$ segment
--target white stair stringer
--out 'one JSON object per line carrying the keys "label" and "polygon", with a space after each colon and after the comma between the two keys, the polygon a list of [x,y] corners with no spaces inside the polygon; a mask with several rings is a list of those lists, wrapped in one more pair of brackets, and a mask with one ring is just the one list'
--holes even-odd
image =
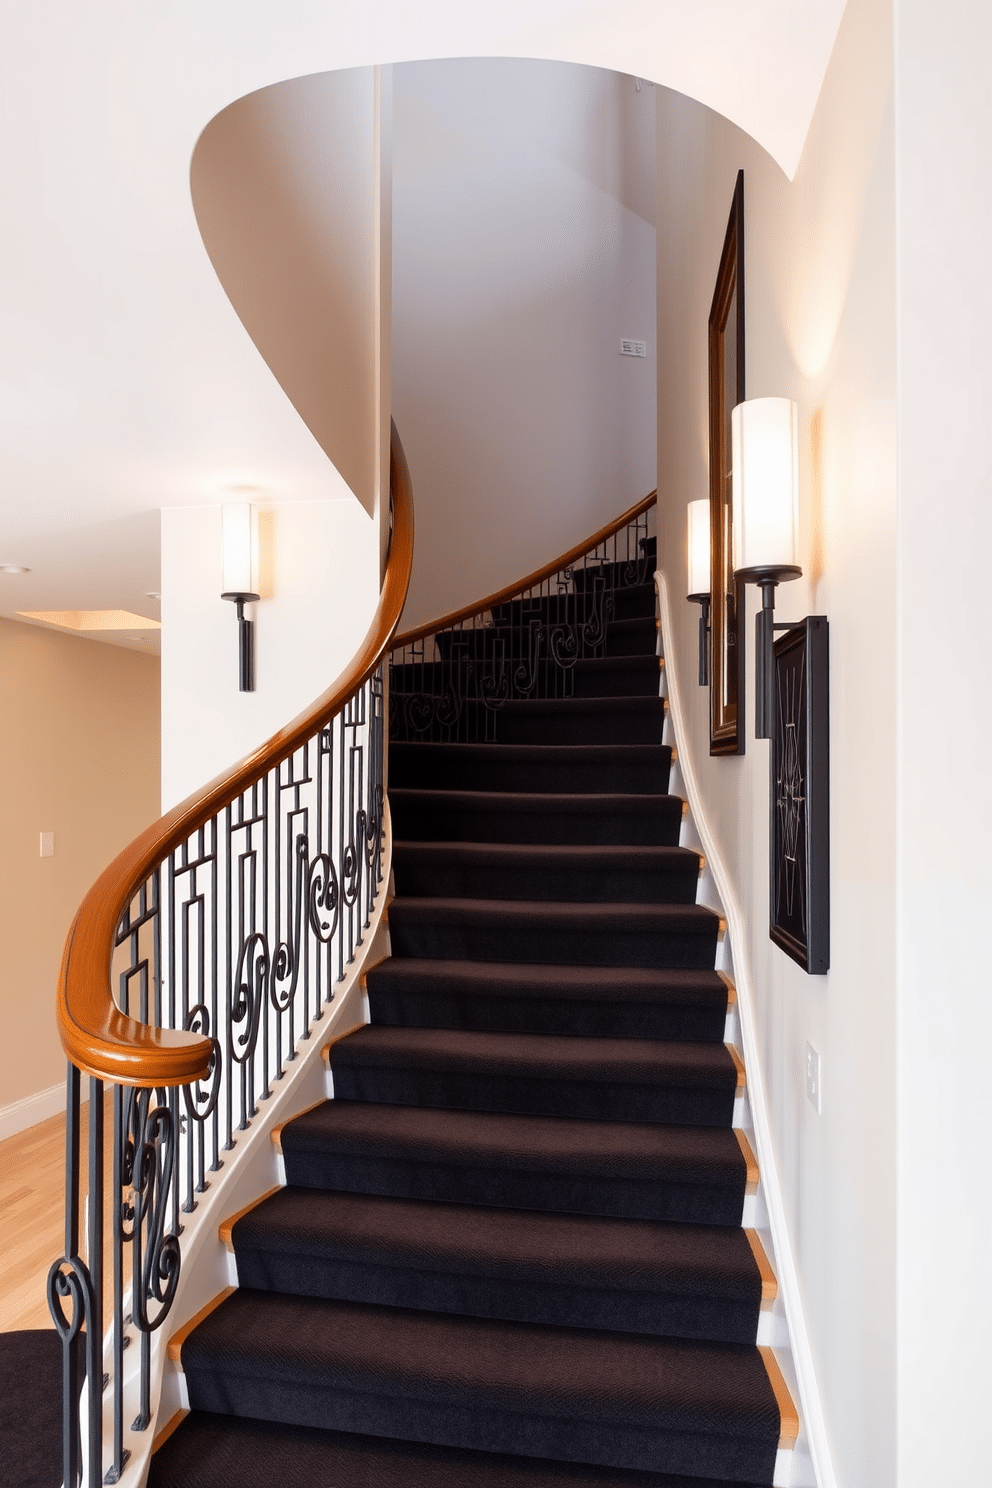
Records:
{"label": "white stair stringer", "polygon": [[728,1011],[726,1039],[740,1051],[746,1070],[746,1089],[735,1105],[734,1124],[745,1132],[757,1157],[760,1174],[757,1193],[745,1199],[743,1225],[756,1229],[776,1274],[778,1291],[773,1308],[761,1312],[757,1343],[771,1347],[798,1408],[800,1420],[799,1436],[794,1449],[777,1453],[773,1488],[838,1488],[782,1196],[767,1113],[754,1012],[753,981],[745,952],[744,917],[708,818],[701,795],[686,732],[677,655],[668,643],[674,632],[666,575],[660,569],[654,575],[660,621],[658,652],[666,661],[660,672],[660,690],[667,700],[664,741],[675,746],[670,791],[683,797],[689,808],[683,819],[680,844],[703,852],[706,862],[696,899],[722,916],[727,927],[718,940],[716,968],[730,977],[736,987],[736,1002]]}

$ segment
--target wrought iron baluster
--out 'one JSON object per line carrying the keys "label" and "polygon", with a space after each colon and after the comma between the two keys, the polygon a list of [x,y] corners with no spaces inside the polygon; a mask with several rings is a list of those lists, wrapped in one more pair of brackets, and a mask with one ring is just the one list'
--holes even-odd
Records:
{"label": "wrought iron baluster", "polygon": [[[66,1413],[63,1468],[67,1485],[79,1484],[85,1465],[99,1477],[103,1466],[103,1277],[105,1245],[114,1294],[106,1358],[113,1392],[106,1447],[108,1484],[119,1481],[129,1457],[125,1442],[125,1368],[129,1321],[138,1334],[137,1411],[131,1430],[143,1431],[151,1421],[151,1337],[170,1310],[180,1275],[182,1216],[191,1212],[239,1130],[247,1128],[272,1084],[294,1057],[366,937],[383,882],[385,674],[381,666],[339,711],[293,754],[178,846],[146,877],[122,915],[114,947],[121,953],[113,968],[121,1011],[158,1026],[196,1031],[213,1040],[213,1053],[204,1079],[165,1091],[114,1086],[112,1171],[104,1174],[102,1082],[90,1079],[89,1194],[86,1259],[80,1255],[80,1072],[70,1065],[67,1088],[67,1192],[65,1253],[49,1273],[49,1301],[62,1343]],[[432,639],[418,647],[402,680],[408,692],[415,671],[426,688],[446,675],[453,698],[492,648],[478,625],[463,626],[464,645],[442,652]],[[80,1436],[81,1337],[85,1328],[88,1381],[86,1435]],[[105,1233],[102,1199],[109,1175],[113,1222]],[[410,714],[404,714],[409,735],[419,737]],[[439,727],[435,707],[428,729]]]}
{"label": "wrought iron baluster", "polygon": [[124,1088],[115,1084],[113,1095],[113,1143],[112,1164],[113,1226],[112,1241],[114,1304],[112,1355],[113,1378],[113,1461],[105,1478],[108,1483],[117,1483],[131,1454],[123,1445],[124,1419],[124,1352],[126,1345],[124,1309],[124,1238],[122,1217],[125,1128],[124,1119]]}
{"label": "wrought iron baluster", "polygon": [[[79,1254],[80,1134],[80,1071],[70,1063],[67,1071],[66,1145],[66,1189],[64,1253],[50,1268],[47,1284],[49,1310],[62,1343],[63,1407],[63,1483],[66,1488],[74,1488],[81,1478],[82,1456],[80,1429],[80,1361],[77,1343],[84,1323],[91,1314],[92,1291],[88,1269]],[[62,1306],[62,1299],[69,1299],[71,1311],[67,1318]]]}
{"label": "wrought iron baluster", "polygon": [[89,1077],[89,1150],[88,1237],[87,1256],[91,1286],[90,1310],[86,1327],[86,1343],[89,1419],[88,1468],[91,1483],[99,1483],[103,1475],[102,1461],[103,1431],[103,1250],[104,1136],[103,1081]]}
{"label": "wrought iron baluster", "polygon": [[[209,861],[208,888],[211,913],[209,918],[210,934],[210,962],[209,981],[205,997],[209,1012],[211,1034],[214,1039],[214,1084],[208,1103],[198,1123],[200,1134],[198,1141],[199,1170],[198,1182],[202,1190],[208,1186],[207,1171],[216,1172],[223,1166],[221,1157],[219,1096],[222,1080],[230,1078],[230,1063],[220,1040],[221,1024],[219,1013],[219,941],[221,876],[218,862],[221,838],[219,816],[214,816],[204,831],[203,845]],[[208,1130],[210,1153],[209,1170],[207,1163]]]}

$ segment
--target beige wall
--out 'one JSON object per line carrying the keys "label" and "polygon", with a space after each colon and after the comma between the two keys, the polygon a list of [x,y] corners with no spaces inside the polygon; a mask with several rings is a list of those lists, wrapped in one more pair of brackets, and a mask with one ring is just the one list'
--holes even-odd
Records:
{"label": "beige wall", "polygon": [[[159,813],[159,660],[0,618],[0,1096],[0,1108],[33,1096],[64,1080],[65,1065],[54,1022],[55,983],[65,935],[85,890],[114,854]],[[55,832],[55,857],[39,857],[39,832]]]}
{"label": "beige wall", "polygon": [[[810,1364],[820,1390],[837,1483],[847,1488],[888,1488],[895,1480],[895,1272],[896,472],[895,222],[891,20],[887,0],[850,0],[796,177],[791,183],[753,140],[698,104],[659,89],[659,344],[669,351],[659,370],[659,549],[670,583],[678,632],[675,665],[689,706],[691,751],[712,823],[749,929],[734,959],[745,959],[754,997],[761,1074],[786,1225],[808,1329]],[[750,594],[745,639],[749,660],[746,756],[709,757],[707,693],[695,683],[697,606],[685,603],[685,504],[708,493],[706,325],[735,179],[739,167],[745,171],[746,382],[748,396],[783,395],[797,399],[800,415],[802,579],[779,588],[777,619],[824,613],[830,622],[832,960],[828,976],[807,977],[768,938],[768,744],[753,737],[753,590]],[[822,1055],[823,1110],[819,1116],[805,1097],[806,1040]]]}

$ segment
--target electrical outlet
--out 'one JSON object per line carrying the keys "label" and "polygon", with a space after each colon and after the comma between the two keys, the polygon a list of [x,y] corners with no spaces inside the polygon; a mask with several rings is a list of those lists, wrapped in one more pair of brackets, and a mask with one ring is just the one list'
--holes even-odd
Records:
{"label": "electrical outlet", "polygon": [[822,1086],[820,1053],[807,1041],[806,1050],[806,1090],[808,1099],[818,1114],[822,1114]]}
{"label": "electrical outlet", "polygon": [[39,854],[42,857],[53,857],[55,853],[54,832],[50,831],[40,831]]}
{"label": "electrical outlet", "polygon": [[621,355],[642,358],[646,358],[646,342],[642,340],[633,338],[621,338]]}

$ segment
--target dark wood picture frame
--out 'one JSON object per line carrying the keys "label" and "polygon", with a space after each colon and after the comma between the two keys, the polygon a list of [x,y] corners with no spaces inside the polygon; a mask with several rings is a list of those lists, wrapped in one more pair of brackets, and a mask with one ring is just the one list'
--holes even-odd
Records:
{"label": "dark wood picture frame", "polygon": [[710,754],[743,754],[745,750],[745,681],[744,606],[745,584],[736,580],[733,569],[731,412],[745,397],[744,214],[744,170],[740,170],[737,179],[708,324],[709,396],[709,482],[711,542],[711,583]]}
{"label": "dark wood picture frame", "polygon": [[770,898],[770,939],[812,975],[827,972],[830,958],[829,823],[829,641],[827,617],[813,616],[786,631],[774,643],[775,713],[771,745]]}

